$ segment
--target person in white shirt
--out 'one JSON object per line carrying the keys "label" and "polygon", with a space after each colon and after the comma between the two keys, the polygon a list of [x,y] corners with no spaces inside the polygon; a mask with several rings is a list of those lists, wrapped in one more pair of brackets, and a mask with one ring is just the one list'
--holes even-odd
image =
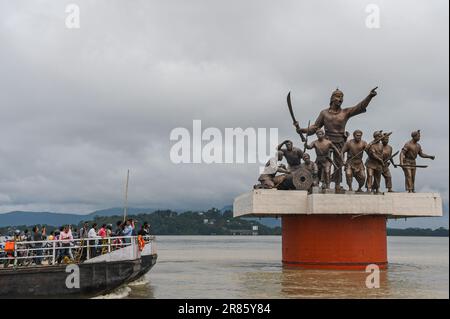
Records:
{"label": "person in white shirt", "polygon": [[88,233],[88,238],[92,240],[89,240],[90,250],[90,258],[95,257],[97,254],[97,249],[96,245],[98,244],[97,238],[99,238],[101,237],[97,235],[97,225],[98,224],[94,223]]}

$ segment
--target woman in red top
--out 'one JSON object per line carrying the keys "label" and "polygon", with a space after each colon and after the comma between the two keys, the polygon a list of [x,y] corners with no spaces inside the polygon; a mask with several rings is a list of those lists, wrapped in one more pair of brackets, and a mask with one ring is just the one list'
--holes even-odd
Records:
{"label": "woman in red top", "polygon": [[102,238],[106,237],[106,224],[103,224],[101,228],[100,228],[98,232],[98,236],[102,237]]}

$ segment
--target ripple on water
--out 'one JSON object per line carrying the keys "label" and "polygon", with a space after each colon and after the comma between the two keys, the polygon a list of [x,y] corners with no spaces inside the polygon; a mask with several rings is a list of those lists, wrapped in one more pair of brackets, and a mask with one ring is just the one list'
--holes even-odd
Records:
{"label": "ripple on water", "polygon": [[120,287],[108,294],[103,295],[92,298],[93,299],[121,299],[125,298],[130,294],[131,290],[131,288],[127,286],[123,286],[125,287]]}

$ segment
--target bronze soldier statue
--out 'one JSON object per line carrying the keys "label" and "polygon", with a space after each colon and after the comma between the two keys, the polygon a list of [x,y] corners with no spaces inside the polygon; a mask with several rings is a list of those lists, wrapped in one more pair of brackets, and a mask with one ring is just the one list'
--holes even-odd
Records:
{"label": "bronze soldier statue", "polygon": [[[366,109],[373,97],[377,95],[376,88],[372,89],[367,97],[355,106],[346,108],[341,108],[344,95],[340,90],[336,89],[332,94],[329,107],[321,111],[315,123],[308,128],[300,128],[298,122],[294,122],[298,134],[302,135],[304,133],[311,135],[315,133],[320,128],[324,127],[326,135],[336,148],[340,151],[343,147],[347,137],[345,129],[347,121],[352,117],[362,113],[366,112]],[[340,184],[342,180],[342,168],[343,166],[339,157],[334,157],[335,163],[339,165],[336,174],[334,174],[334,179],[336,190],[340,190]]]}
{"label": "bronze soldier statue", "polygon": [[[277,163],[282,160],[283,156],[283,151],[277,151],[276,157],[270,158],[266,164],[263,173],[260,175],[258,180],[261,184],[254,185],[254,189],[269,189],[276,188],[285,181],[289,173],[289,172],[283,164]],[[277,175],[277,173],[284,173],[281,175]]]}
{"label": "bronze soldier statue", "polygon": [[379,193],[381,178],[382,173],[384,168],[383,151],[383,146],[381,142],[384,135],[382,131],[377,131],[373,133],[374,140],[367,145],[366,151],[368,155],[368,159],[366,160],[367,178],[367,192],[372,192]]}
{"label": "bronze soldier statue", "polygon": [[304,153],[303,157],[303,161],[305,161],[301,164],[301,168],[304,168],[311,173],[312,179],[312,187],[318,186],[319,184],[318,172],[318,168],[317,164],[310,159],[310,155],[306,153]]}
{"label": "bronze soldier statue", "polygon": [[363,141],[362,138],[363,132],[360,130],[355,130],[353,134],[354,139],[346,142],[341,152],[343,157],[347,152],[347,159],[345,162],[345,171],[347,184],[350,192],[352,189],[353,176],[358,183],[358,187],[357,192],[361,192],[366,180],[365,167],[363,162],[363,158],[364,152],[367,146],[367,142]]}
{"label": "bronze soldier statue", "polygon": [[[303,152],[302,150],[298,148],[293,146],[293,142],[289,140],[286,140],[277,146],[277,150],[282,152],[282,153],[286,160],[288,164],[288,169],[291,171],[295,170],[300,167],[302,156],[303,158]],[[282,147],[285,146],[285,148]]]}
{"label": "bronze soldier statue", "polygon": [[424,154],[421,147],[419,143],[421,137],[420,130],[418,130],[411,133],[412,140],[406,143],[400,153],[400,166],[403,170],[405,175],[405,182],[406,190],[411,193],[415,193],[415,180],[416,168],[421,167],[421,166],[416,165],[416,159],[418,155],[423,158],[428,158],[434,161],[435,156]]}
{"label": "bronze soldier statue", "polygon": [[383,155],[384,167],[382,173],[382,175],[385,181],[385,185],[388,191],[389,192],[393,192],[392,185],[392,177],[389,166],[391,164],[395,165],[393,159],[393,158],[398,152],[393,156],[392,152],[394,152],[392,148],[389,144],[389,135],[385,133],[382,139],[383,151]]}
{"label": "bronze soldier statue", "polygon": [[333,161],[331,157],[331,153],[334,153],[333,158],[340,157],[340,152],[333,142],[326,138],[323,130],[320,129],[315,131],[318,139],[314,141],[309,145],[305,145],[307,149],[315,149],[316,155],[316,163],[318,167],[318,174],[319,178],[322,183],[322,189],[330,189],[331,166],[336,165]]}

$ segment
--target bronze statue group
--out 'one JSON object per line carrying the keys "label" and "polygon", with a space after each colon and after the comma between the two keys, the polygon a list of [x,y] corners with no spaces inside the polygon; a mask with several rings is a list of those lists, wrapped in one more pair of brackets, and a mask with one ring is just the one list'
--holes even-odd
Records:
{"label": "bronze statue group", "polygon": [[[353,192],[353,179],[357,180],[358,187],[355,192],[363,193],[363,187],[370,193],[380,193],[382,176],[388,193],[393,191],[392,180],[390,165],[402,168],[405,176],[405,187],[408,192],[415,192],[415,177],[417,168],[425,168],[425,165],[416,165],[417,156],[434,160],[435,157],[424,153],[419,143],[420,137],[420,129],[411,133],[411,140],[406,143],[401,151],[393,153],[393,149],[389,144],[389,138],[392,132],[374,131],[373,138],[369,143],[363,140],[363,133],[360,129],[353,132],[353,139],[348,140],[349,133],[345,131],[346,122],[352,117],[365,112],[372,98],[378,94],[374,88],[366,98],[353,107],[341,108],[344,94],[338,89],[332,93],[329,107],[321,111],[315,123],[305,128],[300,127],[294,115],[289,94],[287,100],[289,109],[294,125],[304,144],[303,150],[296,148],[290,140],[283,141],[277,148],[277,155],[269,160],[259,178],[259,184],[254,186],[255,189],[278,189],[285,190],[294,189],[311,191],[320,187],[324,192],[331,191],[330,186],[331,182],[335,183],[335,193],[341,193],[345,192],[341,185],[344,168],[348,191]],[[311,161],[310,155],[305,151],[314,149],[316,156],[315,162]],[[308,136],[315,134],[318,138],[310,144],[307,140]],[[399,164],[394,164],[394,158],[400,153]],[[284,157],[289,167],[279,163]],[[364,163],[364,155],[368,156]]]}

